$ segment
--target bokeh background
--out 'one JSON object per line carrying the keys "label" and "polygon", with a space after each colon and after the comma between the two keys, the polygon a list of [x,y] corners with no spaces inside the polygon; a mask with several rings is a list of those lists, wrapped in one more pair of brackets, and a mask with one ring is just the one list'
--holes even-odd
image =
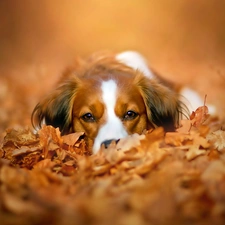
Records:
{"label": "bokeh background", "polygon": [[153,68],[166,78],[174,82],[195,88],[203,96],[207,94],[207,102],[216,104],[219,108],[219,116],[225,116],[225,0],[220,0],[84,0],[41,0],[37,1],[23,0],[0,0],[0,134],[8,127],[30,125],[30,115],[33,108],[42,96],[51,90],[62,72],[67,66],[71,65],[77,56],[85,57],[96,51],[107,50],[118,52],[125,50],[137,50],[145,56]]}

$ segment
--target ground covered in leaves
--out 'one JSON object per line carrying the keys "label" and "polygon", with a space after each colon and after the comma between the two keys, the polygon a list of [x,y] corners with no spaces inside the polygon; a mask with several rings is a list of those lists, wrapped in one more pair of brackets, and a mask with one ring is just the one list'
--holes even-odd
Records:
{"label": "ground covered in leaves", "polygon": [[165,133],[162,128],[148,131],[142,135],[133,135],[120,141],[117,145],[113,143],[107,150],[103,148],[96,154],[92,155],[85,144],[83,133],[77,133],[61,136],[60,131],[50,126],[45,126],[35,134],[28,129],[9,129],[6,133],[0,151],[0,220],[2,225],[8,224],[17,225],[39,224],[72,225],[80,224],[107,225],[122,224],[141,225],[158,224],[162,225],[189,224],[225,224],[225,132],[222,128],[225,124],[211,118],[203,124],[202,117],[196,114],[192,114],[191,119],[182,121],[182,127],[175,132]]}

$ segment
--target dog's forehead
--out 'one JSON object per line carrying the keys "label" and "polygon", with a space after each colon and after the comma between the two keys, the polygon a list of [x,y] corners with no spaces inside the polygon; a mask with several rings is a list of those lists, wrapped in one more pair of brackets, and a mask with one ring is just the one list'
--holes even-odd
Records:
{"label": "dog's forehead", "polygon": [[124,98],[124,102],[131,101],[133,95],[137,94],[136,88],[134,84],[134,79],[136,75],[135,72],[131,73],[127,71],[122,71],[115,70],[111,71],[102,71],[97,74],[95,73],[90,73],[81,77],[80,78],[80,84],[77,90],[76,95],[76,106],[82,106],[86,105],[87,106],[94,105],[98,102],[106,106],[106,103],[110,101],[115,103],[122,97]]}
{"label": "dog's forehead", "polygon": [[135,73],[130,73],[118,71],[112,71],[112,73],[104,73],[90,75],[86,77],[87,76],[82,77],[81,79],[82,83],[82,87],[84,87],[87,91],[87,89],[91,90],[96,91],[100,89],[100,91],[103,84],[105,84],[106,85],[109,92],[113,90],[111,89],[116,86],[117,86],[118,89],[120,89],[126,86],[127,87],[132,86],[136,75]]}
{"label": "dog's forehead", "polygon": [[101,87],[102,93],[102,98],[103,102],[107,105],[115,105],[116,100],[117,96],[117,87],[118,89],[116,81],[112,79],[110,79],[108,80],[102,81]]}

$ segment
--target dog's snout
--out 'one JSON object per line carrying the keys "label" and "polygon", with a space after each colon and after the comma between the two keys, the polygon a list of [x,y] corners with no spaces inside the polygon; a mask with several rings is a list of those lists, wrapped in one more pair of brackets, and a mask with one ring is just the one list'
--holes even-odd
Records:
{"label": "dog's snout", "polygon": [[101,143],[101,145],[102,145],[106,148],[108,148],[111,143],[114,142],[117,144],[118,143],[120,139],[108,139],[110,140],[106,140]]}

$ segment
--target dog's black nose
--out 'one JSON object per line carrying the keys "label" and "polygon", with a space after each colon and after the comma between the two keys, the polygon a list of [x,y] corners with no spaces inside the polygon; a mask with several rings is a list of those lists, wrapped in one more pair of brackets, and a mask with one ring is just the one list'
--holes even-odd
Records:
{"label": "dog's black nose", "polygon": [[102,146],[103,144],[105,148],[108,148],[110,144],[114,141],[115,141],[116,145],[118,143],[120,139],[108,139],[110,140],[106,140],[101,143]]}

